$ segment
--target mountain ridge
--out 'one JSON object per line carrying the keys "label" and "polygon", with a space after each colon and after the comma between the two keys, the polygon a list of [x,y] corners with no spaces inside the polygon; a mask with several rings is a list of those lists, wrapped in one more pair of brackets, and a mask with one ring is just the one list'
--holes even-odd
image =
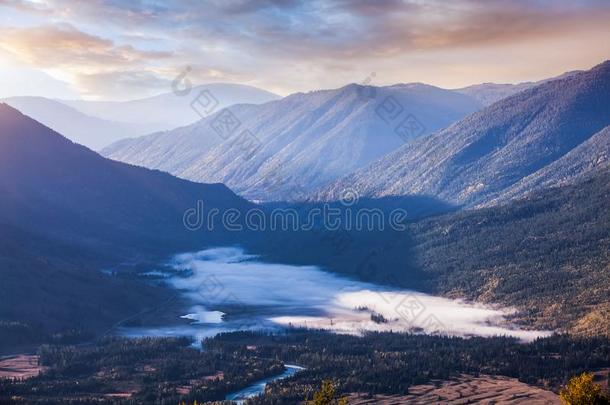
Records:
{"label": "mountain ridge", "polygon": [[537,81],[531,81],[512,84],[510,83],[497,83],[489,82],[472,85],[456,89],[454,91],[471,96],[481,102],[484,106],[488,106],[494,103],[512,95],[549,81],[563,78],[583,72],[579,70],[575,70],[566,72],[558,76]]}
{"label": "mountain ridge", "polygon": [[150,132],[154,127],[149,125],[115,121],[111,121],[83,113],[63,103],[42,97],[11,97],[0,100],[5,103],[30,116],[34,117],[40,122],[52,129],[63,134],[71,140],[95,150],[101,149],[123,138],[136,135],[142,135]]}
{"label": "mountain ridge", "polygon": [[[240,125],[237,132],[248,131],[256,145],[256,153],[244,158],[234,146],[237,138],[225,139],[210,128],[224,110],[189,126],[112,145],[101,152],[105,157],[166,171],[177,176],[196,181],[224,183],[237,192],[251,199],[260,200],[296,199],[319,186],[368,163],[412,140],[444,127],[479,108],[480,104],[466,96],[432,86],[419,84],[379,87],[350,84],[338,89],[296,93],[282,99],[259,105],[234,105],[229,109]],[[417,130],[400,132],[396,129],[409,116]],[[382,115],[397,114],[392,120]]]}
{"label": "mountain ridge", "polygon": [[314,194],[315,199],[335,200],[347,188],[354,189],[364,197],[417,194],[434,196],[452,204],[471,206],[482,204],[513,184],[560,158],[610,124],[610,61],[606,61],[590,70],[547,81],[537,86],[505,98],[424,139],[402,147],[361,170],[349,175]]}
{"label": "mountain ridge", "polygon": [[263,89],[248,85],[233,83],[211,83],[188,87],[184,82],[176,83],[177,89],[150,97],[125,101],[97,101],[75,100],[59,100],[60,102],[84,113],[104,119],[122,121],[140,125],[147,125],[153,129],[149,132],[168,130],[191,124],[201,119],[200,114],[192,106],[205,90],[203,100],[207,107],[218,110],[237,103],[259,104],[279,99],[280,96]]}

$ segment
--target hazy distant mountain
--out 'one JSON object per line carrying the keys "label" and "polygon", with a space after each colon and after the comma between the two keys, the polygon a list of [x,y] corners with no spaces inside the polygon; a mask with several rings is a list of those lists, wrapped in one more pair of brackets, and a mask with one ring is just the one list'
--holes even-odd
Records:
{"label": "hazy distant mountain", "polygon": [[[564,157],[610,124],[610,60],[588,71],[569,75],[547,82],[504,99],[423,140],[407,145],[366,168],[335,183],[317,196],[326,199],[334,199],[347,187],[357,189],[363,196],[379,196],[418,194],[434,196],[450,203],[474,205],[488,202],[507,191],[522,180]],[[565,162],[561,166],[585,170],[589,165]],[[586,153],[575,155],[582,158]]]}
{"label": "hazy distant mountain", "polygon": [[[126,122],[141,125],[146,125],[151,129],[148,133],[155,131],[168,130],[194,123],[202,118],[195,110],[206,113],[207,109],[213,107],[217,110],[237,103],[259,104],[278,99],[278,95],[269,92],[255,87],[240,84],[220,83],[212,83],[191,88],[186,94],[169,91],[158,96],[130,101],[120,102],[69,100],[60,101],[86,114],[108,120]],[[132,137],[142,135],[139,133],[130,135]],[[191,104],[195,102],[195,109]]]}
{"label": "hazy distant mountain", "polygon": [[454,90],[455,91],[469,96],[479,101],[482,105],[487,106],[507,97],[519,92],[535,86],[536,82],[524,82],[526,83],[512,84],[506,84],[486,83],[478,84]]}
{"label": "hazy distant mountain", "polygon": [[487,106],[521,91],[531,88],[548,81],[567,77],[581,72],[579,71],[571,71],[556,77],[535,82],[526,82],[515,84],[508,84],[486,83],[478,84],[456,89],[454,91],[467,95],[479,101],[482,105]]}
{"label": "hazy distant mountain", "polygon": [[0,104],[0,224],[0,319],[40,322],[58,327],[79,324],[83,326],[99,325],[149,303],[143,296],[151,293],[142,286],[136,291],[130,291],[128,286],[101,276],[99,269],[103,265],[148,252],[163,255],[200,247],[212,241],[222,243],[222,229],[212,232],[189,232],[182,223],[185,212],[198,206],[198,201],[203,201],[205,210],[213,208],[242,208],[251,206],[221,184],[205,185],[175,178],[167,174],[108,160],[82,146],[73,143],[62,136],[5,104]]}
{"label": "hazy distant mountain", "polygon": [[[318,187],[363,166],[411,141],[443,128],[480,108],[480,104],[468,96],[422,84],[406,84],[378,88],[352,84],[339,89],[294,94],[283,99],[259,105],[239,105],[231,107],[229,111],[237,118],[238,127],[231,136],[215,130],[227,112],[222,112],[189,126],[171,131],[119,142],[101,151],[105,156],[121,161],[167,171],[180,177],[203,182],[222,182],[246,197],[263,200],[293,199]],[[248,130],[250,147],[244,148],[243,130]]]}
{"label": "hazy distant mountain", "polygon": [[98,150],[118,140],[148,133],[156,128],[151,125],[126,123],[113,120],[106,120],[85,114],[57,101],[41,97],[11,97],[0,101],[8,104],[37,120],[52,129],[63,134],[71,140],[95,150]]}

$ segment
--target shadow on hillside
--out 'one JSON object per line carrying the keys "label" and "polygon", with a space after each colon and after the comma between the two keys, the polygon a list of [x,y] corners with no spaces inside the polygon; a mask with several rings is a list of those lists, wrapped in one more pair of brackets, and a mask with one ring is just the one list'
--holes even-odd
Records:
{"label": "shadow on hillside", "polygon": [[260,206],[267,210],[292,207],[307,212],[314,208],[319,208],[325,205],[338,208],[367,209],[377,208],[385,212],[389,212],[396,209],[402,209],[407,211],[409,222],[426,217],[457,211],[460,207],[451,204],[432,196],[420,195],[408,195],[406,196],[391,196],[379,198],[361,198],[352,204],[349,202],[336,201],[326,202],[301,202],[297,203],[281,202],[263,203]]}
{"label": "shadow on hillside", "polygon": [[[346,227],[336,230],[330,230],[321,223],[317,223],[314,229],[307,231],[267,231],[257,235],[247,234],[241,235],[239,243],[254,253],[262,255],[265,260],[298,265],[317,265],[329,271],[342,274],[352,278],[386,285],[420,289],[426,284],[426,274],[419,269],[412,251],[412,239],[408,224],[423,218],[455,211],[459,208],[432,197],[422,196],[408,196],[406,197],[389,197],[378,199],[363,199],[348,207],[340,202],[327,203],[329,207],[352,211],[376,209],[388,216],[393,210],[402,209],[408,213],[402,229],[395,229],[386,225],[383,229],[365,230]],[[303,219],[312,210],[321,207],[325,203],[304,203],[298,204],[275,203],[264,205],[266,211],[271,212],[275,209],[298,208]]]}

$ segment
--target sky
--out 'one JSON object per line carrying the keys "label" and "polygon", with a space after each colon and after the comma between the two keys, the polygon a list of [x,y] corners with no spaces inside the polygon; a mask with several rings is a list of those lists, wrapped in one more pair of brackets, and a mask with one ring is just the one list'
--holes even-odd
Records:
{"label": "sky", "polygon": [[0,0],[0,96],[31,95],[69,99],[126,100],[146,97],[171,91],[171,82],[189,67],[188,79],[193,83],[228,82],[252,85],[283,95],[295,92],[338,87],[354,82],[378,85],[412,82],[422,82],[446,88],[455,88],[483,82],[511,83],[539,80],[573,70],[586,69],[610,58],[610,1],[606,0],[284,0],[132,0]]}

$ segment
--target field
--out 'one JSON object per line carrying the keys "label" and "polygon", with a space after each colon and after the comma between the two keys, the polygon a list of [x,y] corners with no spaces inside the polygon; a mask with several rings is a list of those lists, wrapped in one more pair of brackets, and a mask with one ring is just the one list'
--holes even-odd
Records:
{"label": "field", "polygon": [[26,379],[39,375],[46,368],[39,365],[39,356],[33,355],[17,355],[13,356],[9,356],[0,359],[0,379],[6,378],[11,379]]}
{"label": "field", "polygon": [[434,381],[428,384],[414,386],[409,389],[409,395],[381,395],[371,396],[359,394],[351,394],[347,402],[351,405],[394,405],[405,404],[422,405],[434,403],[441,403],[451,405],[458,405],[474,403],[487,404],[501,403],[506,404],[529,404],[533,405],[554,404],[560,404],[559,397],[553,392],[523,383],[513,378],[498,376],[479,376],[464,375],[448,381]]}

